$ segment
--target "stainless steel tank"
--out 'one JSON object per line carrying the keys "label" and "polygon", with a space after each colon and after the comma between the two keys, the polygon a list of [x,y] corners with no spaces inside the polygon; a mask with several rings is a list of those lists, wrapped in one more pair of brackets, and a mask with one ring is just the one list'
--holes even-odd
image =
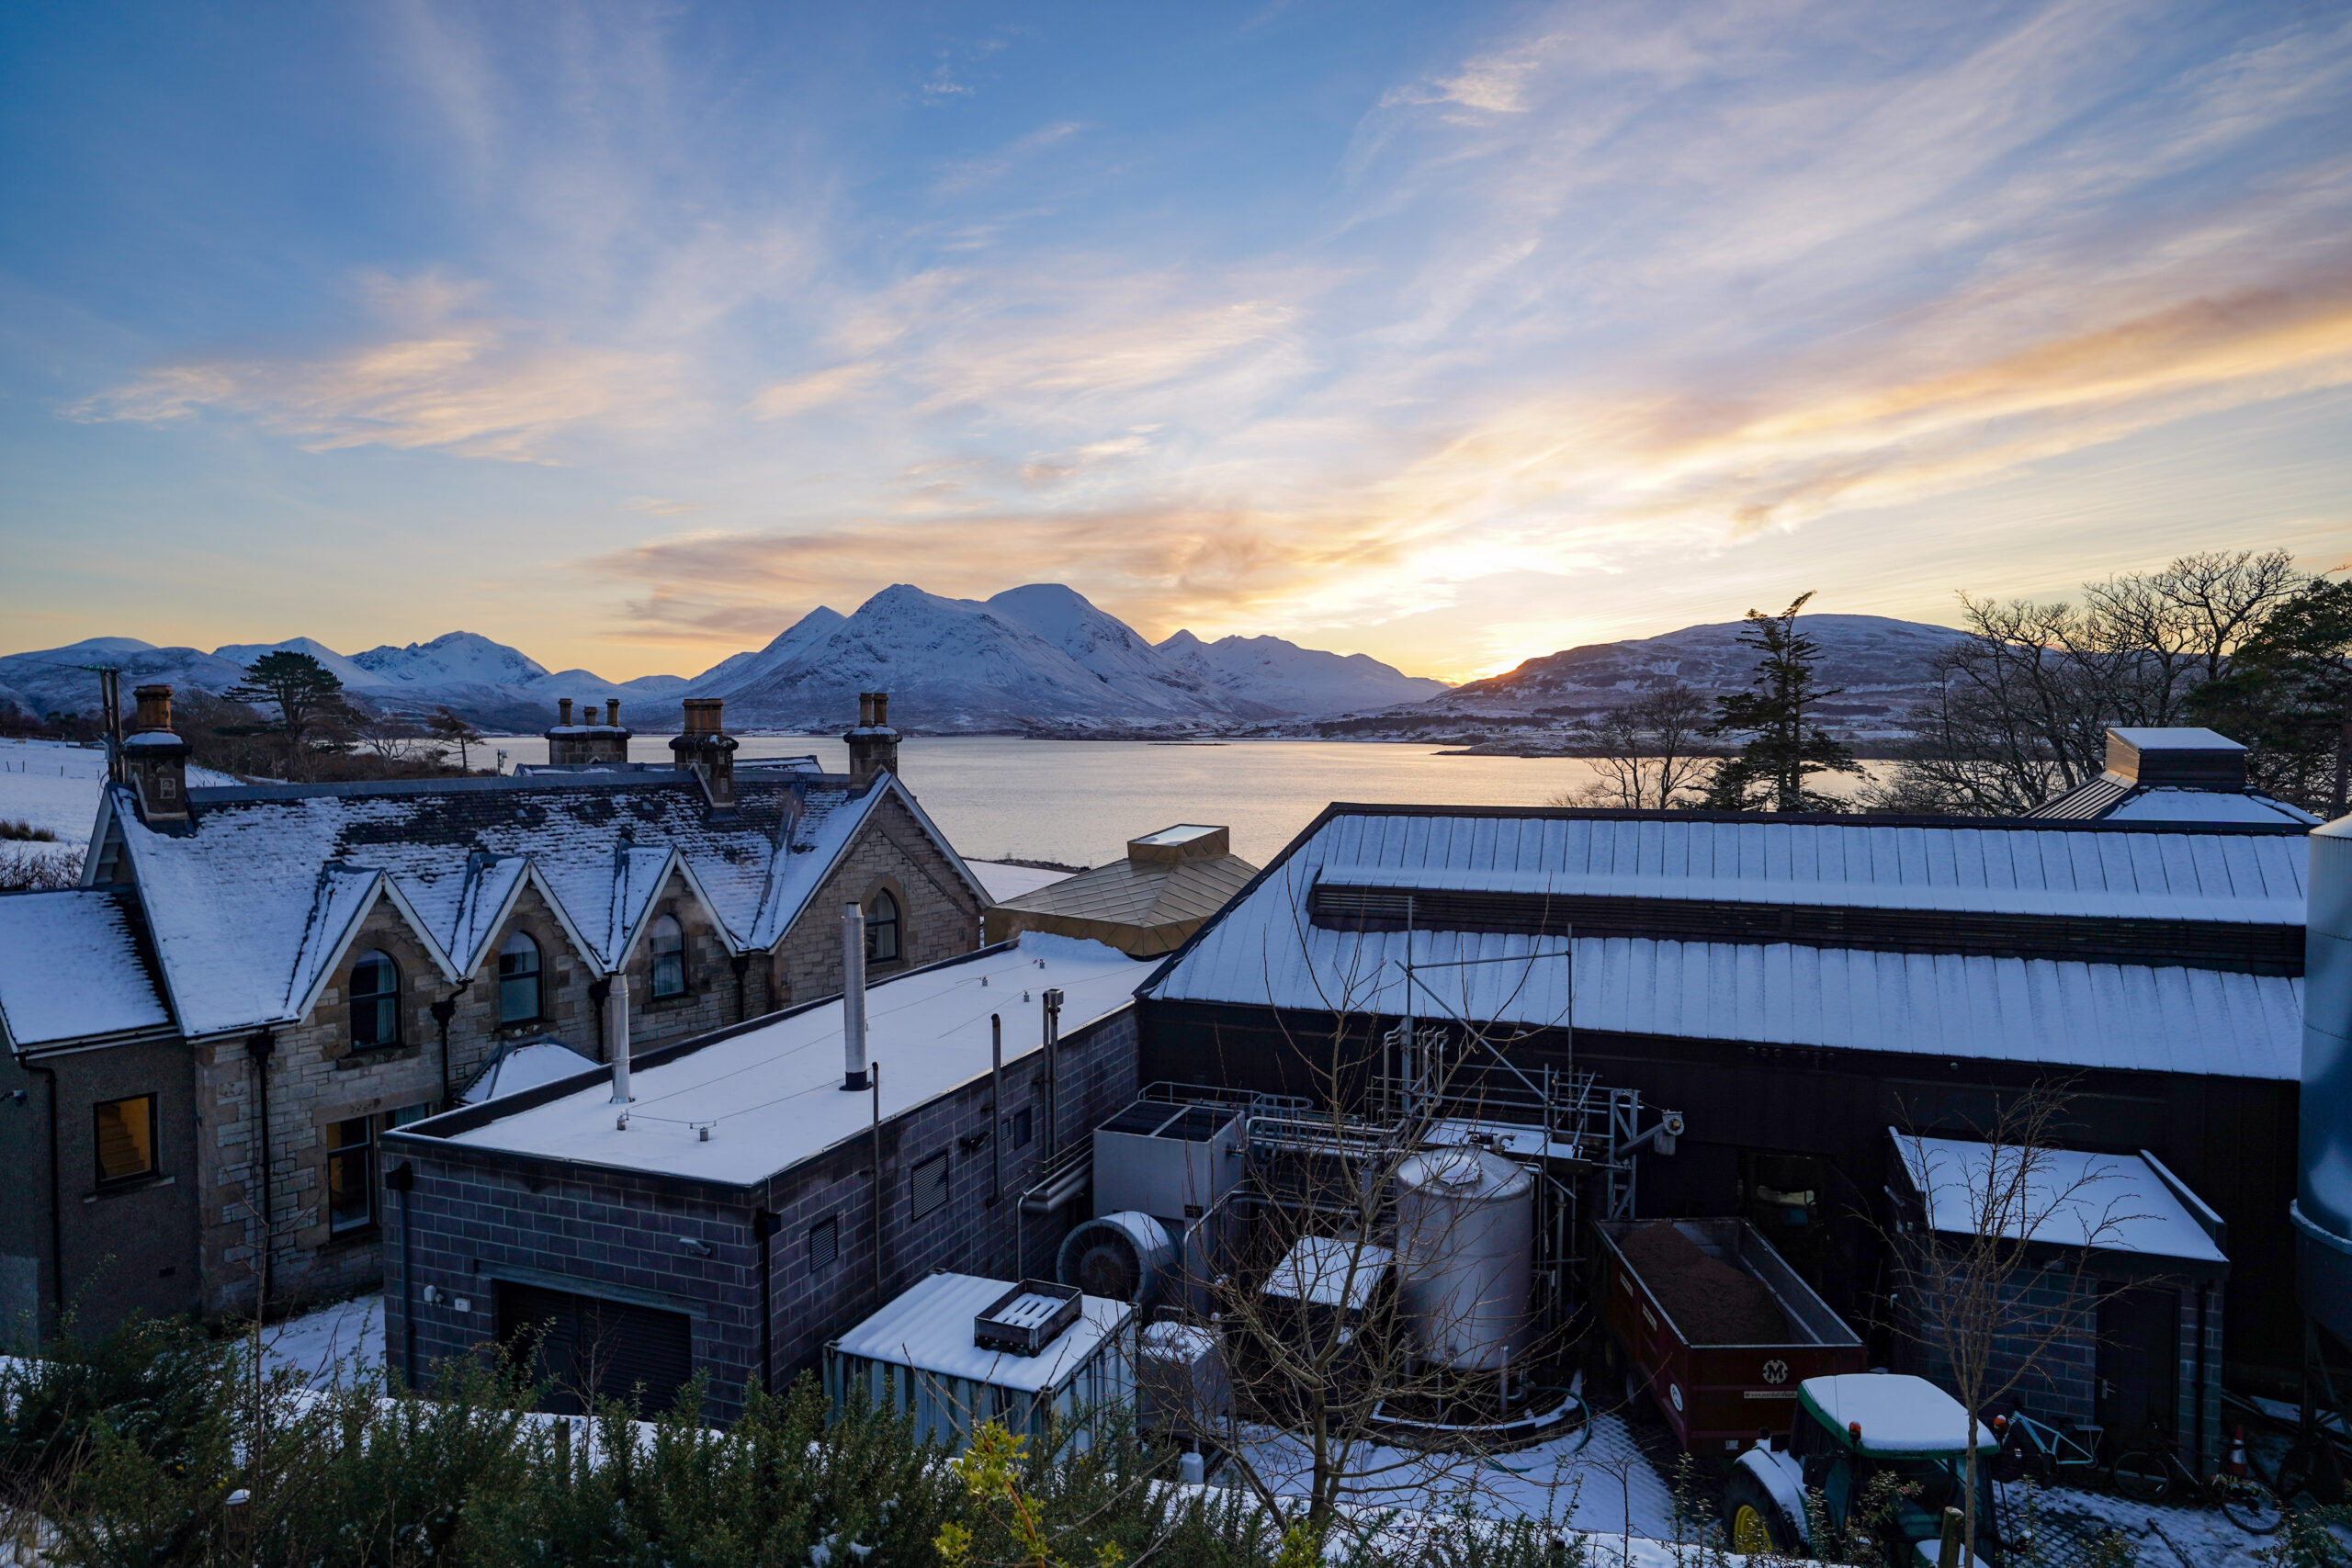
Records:
{"label": "stainless steel tank", "polygon": [[2299,1191],[2290,1214],[2297,1233],[2297,1294],[2306,1313],[2337,1337],[2352,1344],[2352,816],[2315,829],[2310,836],[2303,1037],[2300,1104]]}
{"label": "stainless steel tank", "polygon": [[1496,1371],[1522,1356],[1528,1337],[1534,1225],[1532,1173],[1483,1148],[1460,1147],[1429,1151],[1408,1158],[1398,1168],[1396,1267],[1403,1306],[1421,1355],[1461,1371]]}

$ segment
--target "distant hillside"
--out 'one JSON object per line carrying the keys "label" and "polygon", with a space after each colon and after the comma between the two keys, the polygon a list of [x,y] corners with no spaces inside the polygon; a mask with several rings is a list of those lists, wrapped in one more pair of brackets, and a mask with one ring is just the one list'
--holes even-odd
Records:
{"label": "distant hillside", "polygon": [[1159,652],[1238,697],[1291,714],[1312,716],[1357,711],[1424,701],[1453,690],[1446,682],[1427,677],[1411,677],[1364,654],[1343,655],[1305,649],[1278,637],[1229,636],[1213,643],[1203,641],[1188,630],[1181,630],[1157,647]]}
{"label": "distant hillside", "polygon": [[[1495,728],[1557,728],[1634,700],[1646,691],[1678,681],[1716,696],[1747,687],[1758,656],[1737,639],[1745,622],[1724,622],[1693,626],[1652,637],[1582,646],[1527,660],[1509,672],[1463,685],[1424,703],[1390,709],[1347,726],[1351,733],[1442,734]],[[1871,615],[1821,614],[1803,616],[1799,625],[1822,647],[1822,684],[1845,690],[1819,710],[1830,728],[1855,740],[1892,737],[1903,714],[1931,698],[1937,688],[1932,661],[1964,635],[1951,628]]]}

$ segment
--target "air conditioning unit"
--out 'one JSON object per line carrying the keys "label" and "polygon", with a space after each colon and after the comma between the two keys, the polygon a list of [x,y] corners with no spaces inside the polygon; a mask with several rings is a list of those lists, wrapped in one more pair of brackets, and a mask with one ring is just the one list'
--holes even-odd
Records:
{"label": "air conditioning unit", "polygon": [[1097,1214],[1136,1210],[1180,1225],[1201,1216],[1238,1181],[1243,1162],[1241,1113],[1229,1106],[1140,1100],[1097,1127],[1094,1134],[1093,1169],[1094,1205]]}

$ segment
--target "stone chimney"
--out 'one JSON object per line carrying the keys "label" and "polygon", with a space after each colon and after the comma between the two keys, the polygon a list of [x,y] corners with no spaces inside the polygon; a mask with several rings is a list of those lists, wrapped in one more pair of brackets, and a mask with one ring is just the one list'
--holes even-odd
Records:
{"label": "stone chimney", "polygon": [[122,743],[128,778],[137,790],[142,819],[152,826],[187,826],[191,820],[187,799],[187,763],[190,748],[174,730],[171,711],[172,686],[158,684],[136,688],[137,711],[132,732]]}
{"label": "stone chimney", "polygon": [[703,783],[710,806],[717,810],[731,811],[735,804],[732,766],[738,742],[722,732],[722,698],[687,698],[683,701],[684,730],[670,742],[679,768],[695,773]]}
{"label": "stone chimney", "polygon": [[628,744],[632,732],[617,725],[617,701],[609,704],[607,721],[600,723],[598,710],[594,702],[584,704],[581,724],[572,723],[573,699],[559,699],[559,723],[545,733],[548,743],[548,762],[552,765],[589,766],[625,763],[628,760]]}
{"label": "stone chimney", "polygon": [[887,692],[860,693],[859,726],[843,736],[849,750],[852,788],[863,791],[883,773],[899,774],[899,733],[889,727],[887,713],[888,695]]}
{"label": "stone chimney", "polygon": [[607,699],[605,723],[608,726],[616,728],[619,726],[618,711],[620,705],[618,699]]}

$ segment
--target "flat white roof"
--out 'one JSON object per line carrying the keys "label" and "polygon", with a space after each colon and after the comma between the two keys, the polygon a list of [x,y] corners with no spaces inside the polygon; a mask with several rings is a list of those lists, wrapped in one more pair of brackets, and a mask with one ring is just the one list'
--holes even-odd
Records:
{"label": "flat white roof", "polygon": [[[448,1143],[742,1185],[754,1182],[870,1128],[871,1094],[843,1091],[842,1009],[836,999],[634,1073],[627,1129],[618,1129],[607,1081],[448,1137]],[[869,1058],[880,1067],[881,1113],[887,1119],[990,1071],[989,1016],[1001,1015],[1006,1061],[1023,1059],[1041,1046],[1044,990],[1063,989],[1062,1032],[1066,1036],[1126,1005],[1148,967],[1101,943],[1028,931],[1014,947],[876,983],[867,994]]]}
{"label": "flat white roof", "polygon": [[[2031,1221],[2033,1241],[2210,1263],[2228,1261],[2203,1225],[2145,1158],[2139,1156],[2116,1156],[2060,1149],[2037,1149],[2024,1195],[2007,1207],[2002,1234],[2017,1239]],[[1928,1199],[1930,1225],[1941,1233],[1973,1234],[1982,1205],[1972,1194],[2010,1187],[2026,1150],[1961,1139],[1915,1136],[1890,1128],[1915,1187]]]}
{"label": "flat white roof", "polygon": [[2182,727],[2178,728],[2117,728],[2109,731],[2140,751],[2174,750],[2242,752],[2247,750],[2244,745],[2211,728]]}
{"label": "flat white roof", "polygon": [[1363,1308],[1395,1261],[1391,1249],[1354,1239],[1303,1236],[1266,1278],[1265,1293],[1321,1305]]}
{"label": "flat white roof", "polygon": [[1159,846],[1181,844],[1219,830],[1216,825],[1180,824],[1135,839],[1132,842]]}
{"label": "flat white roof", "polygon": [[840,1352],[944,1376],[960,1377],[993,1386],[1033,1393],[1057,1386],[1080,1367],[1132,1318],[1133,1309],[1125,1303],[1091,1296],[1081,1297],[1080,1317],[1034,1358],[979,1348],[974,1338],[974,1319],[1014,1288],[1014,1282],[953,1273],[930,1275],[842,1337],[836,1345]]}

